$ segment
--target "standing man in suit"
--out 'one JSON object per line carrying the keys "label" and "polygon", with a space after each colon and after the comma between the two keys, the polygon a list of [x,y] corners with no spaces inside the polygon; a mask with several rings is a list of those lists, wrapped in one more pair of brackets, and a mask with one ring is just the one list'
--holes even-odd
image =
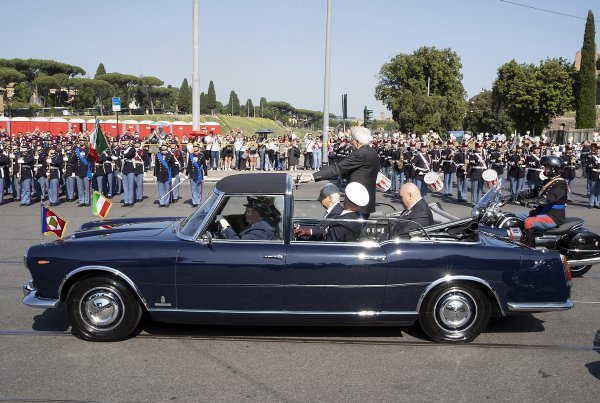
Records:
{"label": "standing man in suit", "polygon": [[324,218],[325,220],[315,227],[310,228],[306,227],[299,227],[294,230],[294,235],[298,238],[307,238],[310,240],[322,240],[325,234],[325,230],[328,224],[328,220],[339,218],[344,209],[340,202],[340,196],[339,189],[333,183],[329,183],[321,187],[318,200],[326,211]]}
{"label": "standing man in suit", "polygon": [[375,150],[368,146],[372,140],[371,130],[363,127],[352,128],[351,145],[353,149],[352,153],[335,165],[329,166],[320,171],[310,174],[303,174],[300,179],[300,183],[306,183],[312,181],[320,181],[326,179],[336,178],[342,175],[347,177],[349,182],[358,182],[367,189],[369,196],[368,204],[360,207],[359,211],[363,218],[367,219],[371,213],[375,211],[376,186],[377,176],[380,166],[379,156]]}

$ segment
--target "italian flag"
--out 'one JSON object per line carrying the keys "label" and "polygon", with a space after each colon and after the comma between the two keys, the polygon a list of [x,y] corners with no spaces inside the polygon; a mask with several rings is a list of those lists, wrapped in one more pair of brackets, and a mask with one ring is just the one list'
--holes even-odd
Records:
{"label": "italian flag", "polygon": [[91,208],[92,210],[92,214],[96,215],[104,219],[108,214],[113,203],[101,194],[100,192],[94,191],[92,198]]}

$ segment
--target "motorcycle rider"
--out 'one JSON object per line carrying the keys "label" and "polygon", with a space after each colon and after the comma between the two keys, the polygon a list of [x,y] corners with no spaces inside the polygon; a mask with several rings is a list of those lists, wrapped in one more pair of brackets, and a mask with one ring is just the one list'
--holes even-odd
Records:
{"label": "motorcycle rider", "polygon": [[544,179],[533,189],[527,189],[519,193],[518,200],[523,204],[528,206],[532,205],[536,206],[531,211],[527,212],[516,213],[517,217],[524,220],[524,242],[530,246],[535,247],[535,236],[536,230],[541,231],[556,227],[565,222],[565,209],[567,198],[568,187],[567,182],[561,175],[564,167],[564,163],[560,157],[552,155],[541,157],[540,164],[543,168]]}

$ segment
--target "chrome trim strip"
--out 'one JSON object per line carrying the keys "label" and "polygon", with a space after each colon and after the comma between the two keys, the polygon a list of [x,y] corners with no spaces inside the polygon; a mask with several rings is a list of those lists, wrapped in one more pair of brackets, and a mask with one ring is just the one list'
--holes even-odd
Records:
{"label": "chrome trim strip", "polygon": [[580,265],[589,265],[600,264],[600,257],[594,257],[596,258],[580,259],[572,260],[568,260],[568,264],[571,266]]}
{"label": "chrome trim strip", "polygon": [[149,312],[170,312],[189,313],[222,314],[242,314],[265,315],[334,315],[349,315],[365,317],[373,316],[394,315],[417,315],[417,312],[413,311],[371,311],[367,310],[361,311],[284,311],[259,311],[237,310],[205,310],[183,309],[148,309]]}
{"label": "chrome trim strip", "polygon": [[115,276],[123,280],[131,287],[142,302],[145,308],[148,309],[148,305],[145,299],[137,287],[131,279],[127,276],[118,270],[105,266],[84,266],[76,269],[68,273],[62,281],[58,290],[59,300],[62,294],[62,290],[67,281],[76,274],[87,271],[101,271],[110,273]]}
{"label": "chrome trim strip", "polygon": [[529,303],[519,303],[507,302],[508,309],[513,312],[540,312],[561,311],[570,309],[574,306],[573,302],[569,298],[564,302],[560,302],[556,303],[550,302],[543,302],[537,303],[533,302]]}
{"label": "chrome trim strip", "polygon": [[424,290],[419,299],[417,306],[416,311],[419,312],[423,301],[429,292],[435,287],[445,282],[450,283],[453,281],[459,281],[463,280],[476,282],[483,285],[491,291],[495,297],[499,308],[502,315],[505,316],[506,314],[502,305],[499,297],[495,289],[491,285],[490,283],[480,278],[469,276],[454,276],[448,275],[433,282]]}
{"label": "chrome trim strip", "polygon": [[573,249],[565,249],[569,252],[575,252],[592,253],[600,253],[600,250],[591,250]]}
{"label": "chrome trim strip", "polygon": [[60,305],[61,301],[57,299],[39,297],[36,290],[34,290],[23,298],[22,302],[26,305],[31,307],[44,309],[57,307]]}

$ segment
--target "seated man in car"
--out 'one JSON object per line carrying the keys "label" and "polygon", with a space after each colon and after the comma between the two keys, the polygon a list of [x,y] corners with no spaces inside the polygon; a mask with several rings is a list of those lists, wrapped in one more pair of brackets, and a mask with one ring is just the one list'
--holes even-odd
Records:
{"label": "seated man in car", "polygon": [[400,234],[423,227],[429,226],[434,224],[433,215],[432,211],[427,202],[421,195],[420,191],[416,185],[412,183],[405,183],[400,189],[399,196],[404,209],[400,215],[395,218],[400,219],[393,225],[392,234]]}
{"label": "seated man in car", "polygon": [[322,207],[326,209],[326,212],[324,216],[325,221],[321,222],[318,226],[312,227],[299,227],[294,229],[294,235],[298,238],[307,238],[311,240],[323,240],[327,226],[331,219],[338,218],[344,209],[340,202],[340,192],[336,185],[329,183],[321,187],[318,199]]}
{"label": "seated man in car", "polygon": [[274,227],[279,223],[281,217],[279,212],[273,204],[272,198],[266,197],[248,197],[246,205],[245,218],[249,225],[248,227],[238,233],[233,230],[228,222],[225,218],[221,218],[219,222],[223,236],[228,239],[255,240],[271,240],[276,238],[277,232]]}
{"label": "seated man in car", "polygon": [[357,182],[351,182],[346,186],[345,193],[346,195],[343,206],[343,210],[338,218],[328,225],[325,231],[324,240],[334,242],[356,242],[360,236],[363,225],[362,217],[360,213],[360,209],[368,205],[369,201],[369,192],[363,185]]}

